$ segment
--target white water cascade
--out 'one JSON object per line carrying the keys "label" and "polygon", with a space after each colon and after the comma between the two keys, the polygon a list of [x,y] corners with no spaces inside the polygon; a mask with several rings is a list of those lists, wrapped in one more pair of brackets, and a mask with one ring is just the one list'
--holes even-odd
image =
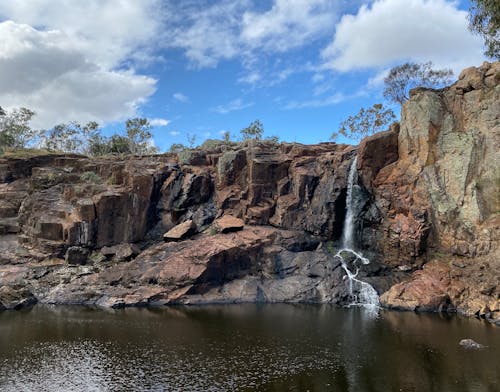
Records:
{"label": "white water cascade", "polygon": [[[353,189],[357,180],[357,156],[353,161],[350,168],[348,178],[348,184],[346,200],[346,212],[342,240],[342,248],[337,252],[335,256],[340,258],[342,267],[345,270],[348,283],[348,289],[349,295],[352,300],[350,306],[354,305],[372,307],[378,307],[379,303],[379,298],[375,289],[369,284],[358,279],[359,268],[358,264],[367,265],[370,261],[360,253],[354,250],[354,232],[355,230],[354,219],[356,211],[354,202]],[[354,256],[351,267],[349,268],[347,261],[343,256],[347,254]],[[351,271],[352,267],[356,268],[355,272]]]}

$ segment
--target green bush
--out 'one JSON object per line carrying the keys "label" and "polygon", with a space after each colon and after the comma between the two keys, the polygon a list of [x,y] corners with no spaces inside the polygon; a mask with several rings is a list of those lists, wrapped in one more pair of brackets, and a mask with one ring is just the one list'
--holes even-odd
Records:
{"label": "green bush", "polygon": [[82,182],[89,183],[95,183],[93,184],[99,183],[102,181],[101,177],[95,173],[90,171],[86,171],[88,172],[85,172],[80,175],[80,179]]}

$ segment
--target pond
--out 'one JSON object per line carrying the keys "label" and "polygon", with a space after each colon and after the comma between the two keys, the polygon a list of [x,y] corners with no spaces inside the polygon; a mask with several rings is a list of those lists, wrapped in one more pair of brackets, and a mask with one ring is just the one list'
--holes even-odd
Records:
{"label": "pond", "polygon": [[[0,391],[9,391],[331,391],[500,391],[500,329],[479,320],[450,316],[382,311],[378,313],[361,308],[342,309],[327,305],[287,305],[283,304],[249,305],[104,310],[81,307],[37,307],[22,311],[0,312]],[[465,349],[457,344],[463,338],[470,338],[489,347],[479,350]]]}

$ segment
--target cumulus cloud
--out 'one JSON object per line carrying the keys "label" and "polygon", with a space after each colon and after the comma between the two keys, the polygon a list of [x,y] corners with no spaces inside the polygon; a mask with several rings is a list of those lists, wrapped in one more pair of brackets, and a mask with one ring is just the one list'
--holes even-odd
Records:
{"label": "cumulus cloud", "polygon": [[240,98],[233,100],[226,104],[217,106],[212,110],[220,114],[226,114],[231,112],[241,110],[252,106],[255,104],[252,102],[245,102]]}
{"label": "cumulus cloud", "polygon": [[37,112],[32,126],[43,128],[51,127],[57,123],[73,120],[84,122],[91,120],[102,122],[116,121],[135,115],[138,107],[156,90],[156,80],[145,75],[138,74],[133,67],[136,58],[142,62],[153,57],[154,50],[146,44],[158,27],[153,14],[153,1],[141,2],[122,0],[119,7],[112,1],[91,0],[84,2],[75,1],[55,2],[48,0],[29,0],[22,2],[0,2],[0,35],[2,39],[0,43],[0,101],[3,106],[9,108],[22,106],[31,108]]}
{"label": "cumulus cloud", "polygon": [[321,52],[326,67],[341,71],[383,66],[399,61],[433,61],[438,67],[449,67],[457,71],[464,67],[483,61],[481,39],[467,31],[467,13],[458,9],[456,3],[443,0],[377,0],[371,6],[365,5],[361,6],[356,15],[344,15],[336,27],[336,31],[333,41]]}
{"label": "cumulus cloud", "polygon": [[149,119],[149,121],[150,125],[158,127],[162,127],[167,126],[170,122],[169,120],[161,118],[152,118],[154,119]]}
{"label": "cumulus cloud", "polygon": [[172,136],[176,136],[180,135],[180,132],[178,131],[171,131],[168,133]]}

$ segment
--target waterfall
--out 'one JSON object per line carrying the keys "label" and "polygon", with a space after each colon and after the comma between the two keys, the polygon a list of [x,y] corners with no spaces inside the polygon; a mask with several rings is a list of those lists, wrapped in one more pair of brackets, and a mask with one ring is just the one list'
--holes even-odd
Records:
{"label": "waterfall", "polygon": [[[350,305],[357,305],[375,307],[379,306],[379,299],[376,290],[369,284],[358,279],[359,268],[358,264],[365,265],[369,264],[370,260],[366,258],[360,253],[355,250],[355,226],[354,222],[355,214],[359,211],[355,211],[355,195],[353,195],[353,189],[357,181],[357,156],[351,164],[348,176],[347,192],[346,199],[346,214],[344,224],[342,240],[342,249],[337,252],[335,256],[340,258],[342,267],[346,273],[349,295],[351,299]],[[348,263],[344,255],[352,255],[349,257],[355,259],[351,262],[352,266],[349,268]],[[356,268],[355,273],[350,269]]]}
{"label": "waterfall", "polygon": [[353,187],[356,180],[357,182],[357,155],[351,164],[348,176],[348,183],[346,201],[346,213],[342,240],[342,244],[343,248],[350,249],[354,249],[354,219],[353,196]]}

